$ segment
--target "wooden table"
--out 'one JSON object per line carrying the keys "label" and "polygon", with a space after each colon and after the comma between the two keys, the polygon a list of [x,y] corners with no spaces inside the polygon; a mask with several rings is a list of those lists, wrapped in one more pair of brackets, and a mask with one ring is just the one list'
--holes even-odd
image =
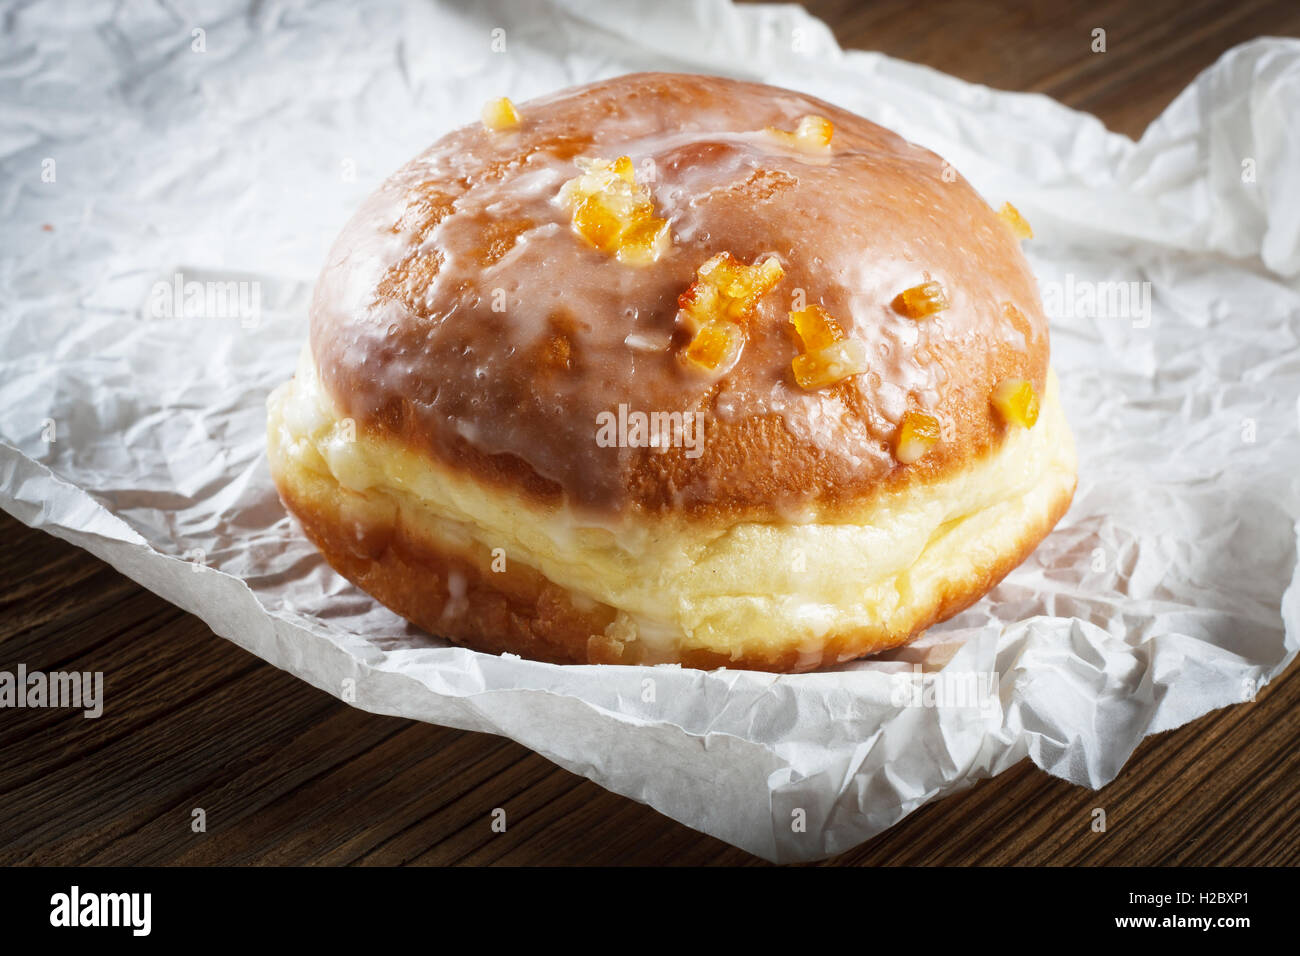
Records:
{"label": "wooden table", "polygon": [[[0,863],[83,864],[394,864],[398,863],[745,864],[761,861],[555,767],[509,740],[363,713],[253,657],[89,555],[0,514],[0,668],[107,671],[112,720],[88,720],[69,710],[0,710]],[[1300,668],[1293,667],[1250,704],[1229,708],[1144,743],[1113,784],[1096,793],[1052,779],[1029,763],[917,812],[895,828],[833,861],[844,864],[1300,864]],[[995,87],[1040,91],[1099,116],[1112,128],[1134,136],[1202,69],[1229,47],[1260,34],[1300,36],[1300,7],[1291,0],[1101,2],[1076,11],[1061,3],[960,2],[928,3],[894,0],[860,6],[847,0],[824,0],[809,7],[834,26],[842,46],[880,50]],[[506,807],[510,827],[502,835],[491,831],[490,813]],[[1091,811],[1100,806],[1108,814],[1105,834],[1090,831]],[[1092,28],[1106,28],[1108,51],[1090,51]],[[206,812],[207,833],[191,832],[193,809]]]}

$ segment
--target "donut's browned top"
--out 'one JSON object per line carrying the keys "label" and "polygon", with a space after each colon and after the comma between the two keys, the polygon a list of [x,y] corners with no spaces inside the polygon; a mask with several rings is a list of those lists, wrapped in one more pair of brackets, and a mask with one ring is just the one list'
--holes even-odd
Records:
{"label": "donut's browned top", "polygon": [[[1048,361],[1048,329],[1034,281],[1016,240],[991,207],[938,157],[871,122],[808,96],[760,85],[692,75],[637,73],[520,104],[521,125],[495,133],[477,123],[452,132],[400,170],[368,199],[335,242],[312,305],[312,349],[324,384],[342,410],[363,428],[399,440],[441,462],[536,499],[569,502],[597,512],[672,511],[698,516],[780,518],[811,504],[830,510],[896,484],[929,480],[989,451],[1004,433],[988,394],[1003,377],[1026,378],[1042,392]],[[739,363],[715,382],[685,369],[677,356],[685,335],[674,327],[679,298],[704,260],[724,251],[747,263],[774,254],[785,270],[781,283],[759,302]],[[582,241],[556,196],[580,157],[616,158],[630,155],[642,182],[649,170],[656,214],[671,223],[673,251],[650,266],[628,265]],[[793,381],[790,362],[800,350],[787,321],[799,291],[806,302],[822,304],[868,350],[869,371],[829,388],[806,392]],[[633,412],[707,412],[702,454],[597,445],[598,415],[622,406]],[[908,408],[937,416],[944,438],[912,466],[895,461],[891,443]],[[761,132],[767,126],[790,130],[808,113],[827,117],[836,127],[829,156],[802,155]],[[943,284],[951,307],[923,320],[906,319],[890,306],[899,292],[929,279]]]}

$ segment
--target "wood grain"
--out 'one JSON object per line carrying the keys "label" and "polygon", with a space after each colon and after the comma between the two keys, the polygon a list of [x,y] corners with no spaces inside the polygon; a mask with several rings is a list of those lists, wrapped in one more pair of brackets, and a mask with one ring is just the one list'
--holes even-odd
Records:
{"label": "wood grain", "polygon": [[[1073,5],[1054,0],[940,0],[919,4],[911,0],[881,0],[867,4],[845,0],[812,0],[803,6],[832,26],[842,47],[876,50],[994,88],[1043,93],[1072,107],[1097,115],[1110,129],[1137,138],[1179,92],[1229,48],[1262,35],[1300,37],[1300,5],[1291,0],[1155,0],[1148,2],[1109,0]],[[1106,52],[1092,52],[1093,29],[1105,29]]]}
{"label": "wood grain", "polygon": [[[0,864],[598,864],[751,865],[762,861],[574,776],[508,740],[363,713],[253,657],[84,552],[0,514],[0,667],[105,672],[105,717],[94,721],[68,710],[0,710]],[[1300,864],[1300,679],[1294,666],[1252,703],[1230,708],[1143,743],[1115,782],[1096,793],[1051,778],[1028,763],[923,809],[889,831],[831,862],[850,865],[947,864]],[[1196,74],[1227,48],[1259,34],[1300,35],[1300,5],[1288,2],[1105,2],[1090,4],[886,0],[868,5],[826,0],[808,6],[834,27],[842,45],[886,51],[989,86],[1042,92],[1099,116],[1111,128],[1135,137]],[[1092,28],[1107,29],[1107,53],[1090,52]],[[491,831],[493,809],[507,811],[507,832]],[[1094,807],[1107,813],[1106,833],[1090,830]],[[194,808],[207,815],[207,833],[191,832]]]}

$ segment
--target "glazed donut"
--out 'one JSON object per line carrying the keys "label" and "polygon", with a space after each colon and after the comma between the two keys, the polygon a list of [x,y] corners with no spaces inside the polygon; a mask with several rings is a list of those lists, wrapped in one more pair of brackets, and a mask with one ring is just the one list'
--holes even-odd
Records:
{"label": "glazed donut", "polygon": [[335,570],[425,631],[471,648],[561,664],[653,664],[805,671],[897,646],[976,601],[1028,555],[1068,508],[1076,483],[1075,452],[1049,365],[1049,326],[1020,244],[1029,227],[1010,204],[995,210],[939,157],[856,115],[797,92],[714,77],[657,73],[623,76],[520,104],[492,101],[480,121],[450,133],[383,183],[339,235],[313,293],[310,339],[294,377],[269,399],[269,461],[283,501]]}

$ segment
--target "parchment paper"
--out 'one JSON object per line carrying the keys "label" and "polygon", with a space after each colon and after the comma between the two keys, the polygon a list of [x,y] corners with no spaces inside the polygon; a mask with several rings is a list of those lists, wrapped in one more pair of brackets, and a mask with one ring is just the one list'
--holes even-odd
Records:
{"label": "parchment paper", "polygon": [[[99,556],[258,656],[368,710],[508,736],[600,784],[773,861],[811,860],[843,851],[888,827],[918,806],[1029,757],[1047,772],[1093,788],[1110,781],[1142,737],[1247,699],[1296,655],[1300,614],[1296,575],[1300,458],[1300,42],[1264,39],[1233,49],[1183,93],[1137,144],[1042,96],[1001,94],[873,53],[841,53],[828,30],[797,7],[734,8],[718,0],[640,4],[557,1],[523,4],[202,3],[185,5],[32,3],[0,20],[0,219],[0,507]],[[989,596],[909,649],[830,672],[796,676],[673,668],[558,667],[453,648],[420,634],[331,572],[291,525],[273,490],[263,453],[264,397],[290,375],[305,332],[305,303],[327,245],[359,202],[387,174],[495,95],[520,100],[578,82],[648,68],[729,74],[812,92],[887,125],[948,158],[993,204],[1013,200],[1038,232],[1026,247],[1054,316],[1053,355],[1082,460],[1078,494],[1069,515],[1032,557]],[[167,311],[165,288],[177,282],[245,283],[258,307]]]}

